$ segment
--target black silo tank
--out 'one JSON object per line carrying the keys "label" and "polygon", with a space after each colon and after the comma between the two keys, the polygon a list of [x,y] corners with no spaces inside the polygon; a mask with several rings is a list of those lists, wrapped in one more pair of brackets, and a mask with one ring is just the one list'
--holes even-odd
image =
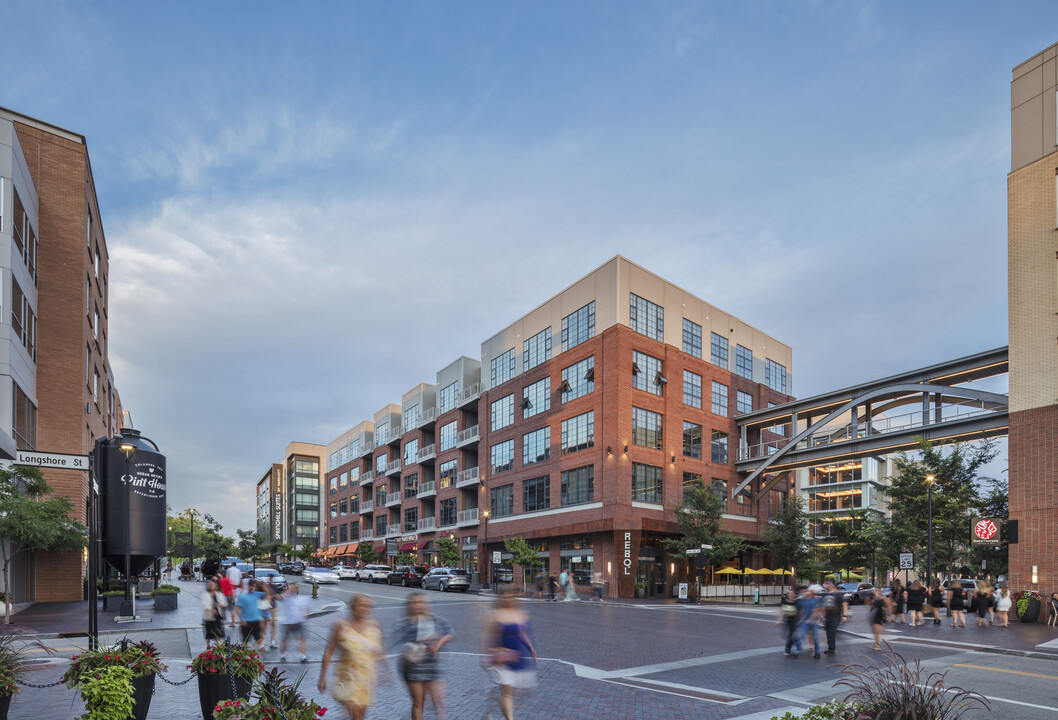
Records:
{"label": "black silo tank", "polygon": [[[134,576],[147,569],[154,560],[166,553],[166,459],[153,442],[134,429],[122,428],[119,436],[102,445],[97,459],[102,497],[102,530],[104,559],[121,573],[125,572],[125,522],[129,517],[129,555],[130,573]],[[129,513],[126,517],[126,497],[128,497]]]}

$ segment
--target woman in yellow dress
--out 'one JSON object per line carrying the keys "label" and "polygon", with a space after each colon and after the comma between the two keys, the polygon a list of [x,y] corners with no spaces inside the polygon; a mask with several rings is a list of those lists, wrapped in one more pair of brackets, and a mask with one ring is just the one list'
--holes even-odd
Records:
{"label": "woman in yellow dress", "polygon": [[332,693],[333,698],[344,706],[352,720],[365,720],[367,708],[374,700],[378,664],[386,665],[382,632],[377,622],[370,616],[374,603],[367,595],[357,594],[351,599],[351,620],[339,620],[333,628],[329,642],[323,655],[318,686],[321,692],[327,690],[327,671],[332,653],[337,649],[340,653],[336,665],[336,675]]}

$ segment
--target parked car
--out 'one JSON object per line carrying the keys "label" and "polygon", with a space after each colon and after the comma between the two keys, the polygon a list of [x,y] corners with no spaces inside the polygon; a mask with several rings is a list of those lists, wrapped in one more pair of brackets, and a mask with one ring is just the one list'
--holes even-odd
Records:
{"label": "parked car", "polygon": [[302,574],[302,582],[307,583],[315,582],[321,584],[335,584],[339,583],[340,579],[338,574],[327,568],[317,567],[309,567],[304,570]]}
{"label": "parked car", "polygon": [[350,566],[340,564],[333,567],[332,570],[338,574],[340,579],[349,578],[356,579],[357,575],[357,569],[351,566]]}
{"label": "parked car", "polygon": [[295,561],[286,563],[287,570],[285,571],[289,574],[300,575],[303,573],[306,568],[305,563],[301,561]]}
{"label": "parked car", "polygon": [[221,561],[214,559],[206,559],[201,564],[201,570],[204,578],[210,578],[219,575],[221,571]]}
{"label": "parked car", "polygon": [[262,580],[266,582],[271,586],[273,590],[281,592],[286,589],[288,584],[286,579],[276,569],[270,568],[258,568],[250,572],[250,576],[256,579]]}
{"label": "parked car", "polygon": [[405,587],[413,586],[416,587],[421,587],[423,578],[430,570],[424,566],[399,566],[387,575],[387,585],[399,584]]}
{"label": "parked car", "polygon": [[365,567],[358,570],[356,574],[356,579],[361,582],[368,581],[373,583],[377,581],[386,581],[391,570],[388,566],[382,565],[365,565]]}
{"label": "parked car", "polygon": [[870,583],[864,582],[850,582],[841,584],[837,587],[844,593],[844,601],[851,605],[864,603],[871,597],[874,586]]}
{"label": "parked car", "polygon": [[978,580],[966,578],[953,578],[943,582],[942,586],[945,591],[947,591],[958,582],[966,593],[973,593],[976,589]]}
{"label": "parked car", "polygon": [[444,592],[449,590],[465,592],[469,589],[469,574],[464,570],[457,568],[434,568],[422,579],[422,587],[427,590],[432,589]]}

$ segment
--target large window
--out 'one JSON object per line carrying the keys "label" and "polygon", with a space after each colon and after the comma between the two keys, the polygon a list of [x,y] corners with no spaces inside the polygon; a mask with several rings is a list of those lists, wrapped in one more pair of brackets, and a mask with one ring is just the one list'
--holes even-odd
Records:
{"label": "large window", "polygon": [[507,471],[513,469],[514,445],[514,441],[512,439],[491,446],[491,472],[495,474]]}
{"label": "large window", "polygon": [[711,482],[711,487],[718,497],[724,501],[724,509],[726,510],[729,497],[728,492],[728,485],[726,481],[714,477]]}
{"label": "large window", "polygon": [[[26,349],[31,359],[35,359],[36,325],[36,318],[28,300],[23,293],[17,281],[12,275],[11,281],[12,297],[12,311],[11,318],[13,336],[20,341]],[[98,338],[98,320],[95,326]]]}
{"label": "large window", "polygon": [[438,486],[439,490],[454,485],[457,472],[457,460],[452,460],[439,464],[438,477],[439,477]]}
{"label": "large window", "polygon": [[446,526],[455,525],[457,521],[457,502],[456,498],[449,498],[440,501],[440,517],[439,522],[440,526]]}
{"label": "large window", "polygon": [[663,438],[663,415],[640,408],[633,407],[633,444],[654,449],[661,449]]}
{"label": "large window", "polygon": [[551,331],[551,326],[523,342],[523,372],[531,369],[550,359],[552,346]]}
{"label": "large window", "polygon": [[330,495],[336,494],[338,491],[338,478],[334,477],[329,480]]}
{"label": "large window", "polygon": [[375,490],[375,505],[380,508],[385,507],[387,493],[386,484],[376,485]]}
{"label": "large window", "polygon": [[703,478],[701,474],[697,473],[683,472],[682,493],[682,499],[687,499],[689,489],[701,489],[703,481]]}
{"label": "large window", "polygon": [[[37,280],[37,239],[28,214],[26,214],[19,195],[16,190],[13,194],[13,207],[14,211],[12,227],[12,236],[19,255],[24,261],[34,282]],[[98,251],[96,257],[96,277],[100,276],[98,270]],[[0,200],[4,199],[1,187],[0,189]],[[4,210],[0,208],[0,216]]]}
{"label": "large window", "polygon": [[338,511],[338,506],[336,502],[330,502],[329,505],[329,515],[330,519],[336,519]]}
{"label": "large window", "polygon": [[359,496],[354,495],[349,498],[349,512],[352,514],[359,514],[359,506],[360,500]]}
{"label": "large window", "polygon": [[389,421],[375,424],[374,436],[377,445],[385,444],[390,439],[389,430]]}
{"label": "large window", "polygon": [[753,516],[754,514],[751,501],[751,497],[748,487],[734,496],[735,506],[735,513],[739,515],[748,516]]}
{"label": "large window", "polygon": [[700,409],[702,406],[702,376],[688,370],[684,370],[683,379],[683,404]]}
{"label": "large window", "polygon": [[37,438],[36,432],[37,426],[37,409],[28,396],[14,380],[12,384],[14,388],[12,417],[14,418],[13,429],[17,448],[21,450],[35,450]]}
{"label": "large window", "polygon": [[339,515],[344,516],[348,514],[348,503],[347,499],[341,499],[338,504],[339,505],[338,509]]}
{"label": "large window", "polygon": [[593,502],[594,498],[594,465],[590,465],[561,472],[561,506]]}
{"label": "large window", "polygon": [[359,541],[360,537],[360,523],[355,521],[349,523],[348,526],[349,540],[353,542]]}
{"label": "large window", "polygon": [[571,314],[563,318],[561,336],[562,352],[572,348],[593,337],[595,333],[595,302],[593,301]]}
{"label": "large window", "polygon": [[[339,542],[348,542],[348,528],[346,524],[342,523],[339,527]],[[333,527],[330,529],[333,531]]]}
{"label": "large window", "polygon": [[753,358],[751,350],[741,345],[736,345],[736,366],[735,370],[736,374],[744,378],[753,380]]}
{"label": "large window", "polygon": [[515,352],[513,348],[499,356],[491,360],[491,388],[495,388],[514,377],[515,365]]}
{"label": "large window", "polygon": [[543,476],[523,481],[523,512],[533,512],[550,509],[550,476]]}
{"label": "large window", "polygon": [[550,377],[546,377],[524,388],[521,406],[523,414],[523,420],[540,413],[550,409]]}
{"label": "large window", "polygon": [[717,333],[711,332],[711,355],[710,357],[712,364],[716,365],[725,369],[729,368],[729,342],[727,338]]}
{"label": "large window", "polygon": [[410,430],[415,428],[419,421],[420,412],[419,411],[419,405],[415,404],[404,410],[402,419],[404,432],[408,432]]}
{"label": "large window", "polygon": [[787,371],[786,367],[770,359],[766,359],[765,364],[765,385],[778,392],[785,394],[787,391]]}
{"label": "large window", "polygon": [[376,458],[375,473],[377,478],[385,475],[388,462],[388,453],[383,453]]}
{"label": "large window", "polygon": [[404,486],[403,497],[406,499],[415,498],[417,493],[418,478],[417,473],[413,473],[404,477]]}
{"label": "large window", "polygon": [[442,414],[455,408],[458,395],[458,382],[454,382],[442,388],[439,397],[439,404],[438,415]]}
{"label": "large window", "polygon": [[439,448],[441,452],[455,447],[457,435],[457,424],[454,420],[453,422],[441,426],[439,433]]}
{"label": "large window", "polygon": [[711,436],[711,462],[726,465],[728,461],[728,434],[713,429]]}
{"label": "large window", "polygon": [[637,332],[658,341],[664,341],[664,320],[663,315],[664,311],[662,307],[630,292],[630,328]]}
{"label": "large window", "polygon": [[563,455],[589,448],[594,446],[594,411],[590,411],[561,422],[561,446]]}
{"label": "large window", "polygon": [[513,515],[513,484],[508,484],[503,486],[491,488],[490,492],[491,506],[491,515],[495,518]]}
{"label": "large window", "polygon": [[633,351],[633,387],[657,395],[662,395],[664,386],[667,380],[663,374],[663,364],[661,360],[637,351]]}
{"label": "large window", "polygon": [[722,417],[727,417],[729,413],[728,408],[729,399],[728,396],[728,387],[724,384],[720,383],[716,381],[712,381],[712,401],[711,405],[713,414]]}
{"label": "large window", "polygon": [[702,454],[702,427],[703,426],[685,421],[683,423],[683,455],[687,457],[696,458],[701,458]]}
{"label": "large window", "polygon": [[582,361],[563,369],[561,390],[563,403],[594,392],[594,356],[590,356]]}
{"label": "large window", "polygon": [[550,427],[545,427],[523,435],[523,465],[527,465],[548,460],[550,457]]}
{"label": "large window", "polygon": [[663,503],[663,492],[662,471],[661,467],[638,463],[633,463],[633,474],[632,481],[633,501],[656,503]]}
{"label": "large window", "polygon": [[380,514],[376,514],[375,519],[375,538],[384,538],[386,535],[388,517],[387,513],[382,513]]}
{"label": "large window", "polygon": [[404,453],[403,464],[406,466],[414,464],[417,462],[418,450],[418,439],[414,439],[405,443],[404,448]]}
{"label": "large window", "polygon": [[514,395],[510,394],[491,403],[490,418],[492,431],[498,430],[513,424]]}
{"label": "large window", "polygon": [[693,355],[698,358],[702,358],[702,327],[684,317],[683,322],[683,351]]}
{"label": "large window", "polygon": [[737,390],[736,398],[737,406],[737,413],[742,414],[752,412],[753,408],[753,398],[751,394],[741,390]]}
{"label": "large window", "polygon": [[404,532],[417,532],[418,512],[418,507],[412,507],[404,510],[404,521],[403,528]]}
{"label": "large window", "polygon": [[349,481],[351,485],[358,485],[360,477],[360,469],[359,465],[354,467],[349,470]]}

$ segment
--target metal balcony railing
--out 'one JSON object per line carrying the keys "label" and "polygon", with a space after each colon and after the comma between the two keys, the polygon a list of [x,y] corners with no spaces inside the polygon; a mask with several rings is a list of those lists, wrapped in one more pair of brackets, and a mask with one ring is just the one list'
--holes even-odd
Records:
{"label": "metal balcony railing", "polygon": [[436,520],[432,517],[418,519],[416,528],[419,532],[426,531],[430,531],[436,529]]}
{"label": "metal balcony railing", "polygon": [[369,541],[374,539],[374,533],[372,529],[365,529],[361,530],[360,537],[361,542],[365,541]]}
{"label": "metal balcony railing", "polygon": [[416,490],[416,497],[421,498],[436,495],[436,481],[431,480],[419,484]]}
{"label": "metal balcony railing", "polygon": [[400,471],[401,467],[401,461],[399,458],[394,460],[387,463],[385,475],[389,475]]}
{"label": "metal balcony railing", "polygon": [[459,406],[461,407],[464,405],[477,400],[481,389],[481,383],[479,382],[473,384],[466,388],[460,393]]}
{"label": "metal balcony railing", "polygon": [[417,456],[417,462],[421,463],[436,458],[436,444],[431,444],[425,446],[418,451]]}
{"label": "metal balcony railing", "polygon": [[478,508],[458,511],[457,516],[457,525],[463,525],[478,524]]}
{"label": "metal balcony railing", "polygon": [[395,535],[401,535],[401,526],[398,522],[398,524],[390,524],[386,526],[386,536]]}
{"label": "metal balcony railing", "polygon": [[456,445],[459,447],[472,442],[477,442],[480,438],[479,426],[477,424],[458,433]]}
{"label": "metal balcony railing", "polygon": [[399,505],[402,499],[400,491],[396,491],[398,492],[387,493],[386,498],[386,506],[388,507],[392,505]]}
{"label": "metal balcony railing", "polygon": [[479,468],[476,466],[459,472],[457,473],[456,486],[458,488],[476,485],[480,480]]}
{"label": "metal balcony railing", "polygon": [[372,471],[369,470],[361,474],[359,483],[361,486],[365,486],[371,484],[374,478]]}

